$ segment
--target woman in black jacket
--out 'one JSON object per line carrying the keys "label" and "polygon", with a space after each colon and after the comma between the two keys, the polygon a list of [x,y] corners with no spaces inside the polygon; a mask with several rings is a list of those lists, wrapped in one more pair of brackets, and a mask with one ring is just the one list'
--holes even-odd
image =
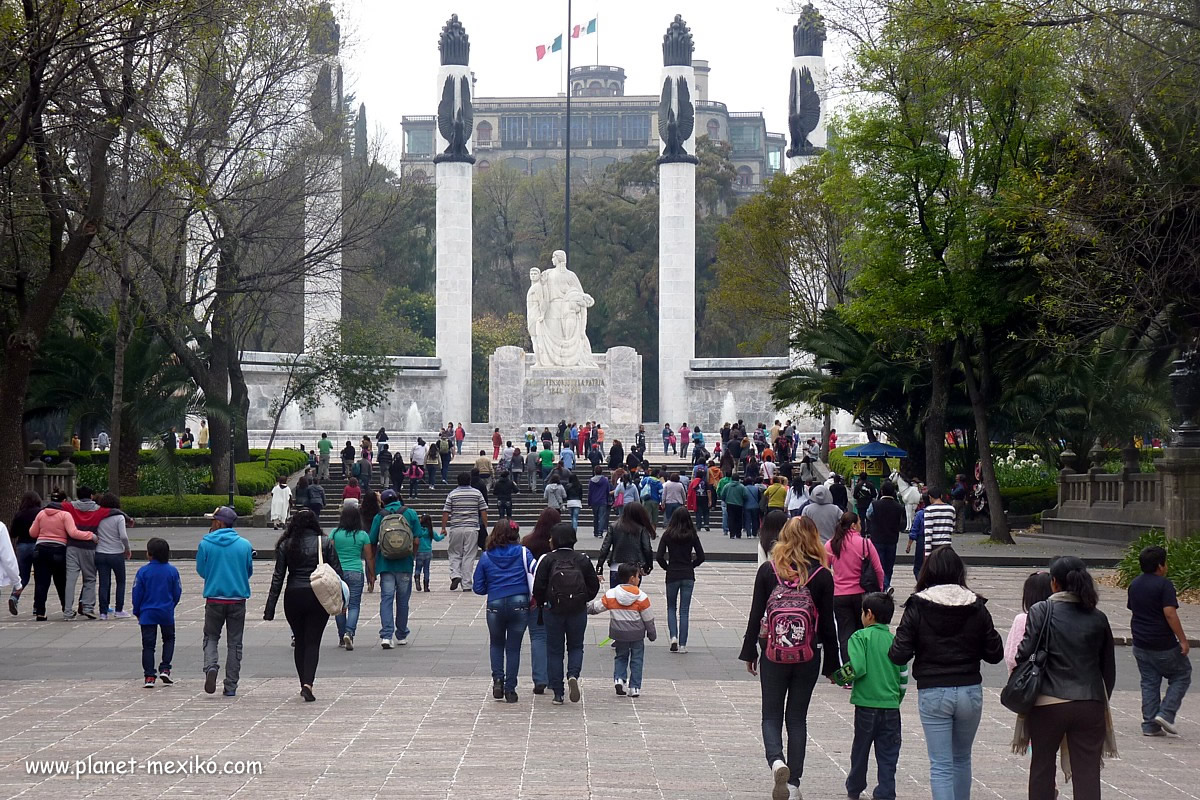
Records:
{"label": "woman in black jacket", "polygon": [[925,734],[930,765],[931,795],[936,800],[969,800],[972,780],[971,749],[981,719],[983,698],[980,660],[998,664],[1003,658],[1003,644],[986,607],[987,600],[967,588],[964,563],[950,547],[937,548],[924,563],[914,591],[907,604],[888,655],[891,661],[901,666],[914,659],[912,670],[918,689],[918,710]]}
{"label": "woman in black jacket", "polygon": [[695,583],[695,568],[704,562],[705,556],[698,533],[686,508],[678,508],[671,516],[657,550],[657,562],[665,570],[667,615],[671,651],[686,654],[690,605]]}
{"label": "woman in black jacket", "polygon": [[317,598],[309,579],[319,563],[317,547],[321,547],[324,561],[341,577],[342,569],[336,549],[331,540],[323,536],[317,517],[308,509],[295,513],[275,546],[276,562],[263,620],[273,621],[279,596],[283,591],[285,615],[295,638],[294,658],[304,700],[310,702],[315,700],[312,690],[318,663],[321,638],[330,616]]}
{"label": "woman in black jacket", "polygon": [[609,470],[614,470],[624,465],[625,453],[624,448],[620,440],[614,440],[610,448],[607,462]]}
{"label": "woman in black jacket", "polygon": [[[756,574],[750,613],[739,659],[745,662],[750,673],[760,677],[762,696],[762,732],[767,761],[771,768],[774,782],[772,800],[786,800],[791,796],[789,786],[798,788],[804,770],[808,707],[819,675],[831,676],[838,669],[839,649],[833,609],[834,595],[833,577],[828,568],[828,558],[815,525],[809,518],[793,518],[786,523],[772,551],[770,560],[760,565]],[[767,642],[763,624],[769,598],[780,584],[780,578],[793,586],[797,584],[806,586],[817,612],[817,629],[812,660],[796,663],[776,663],[765,657]],[[783,730],[786,724],[788,742],[784,758]],[[760,648],[765,656],[759,659]]]}
{"label": "woman in black jacket", "polygon": [[651,523],[644,506],[640,503],[627,501],[623,507],[620,519],[610,528],[603,541],[596,565],[596,575],[602,575],[605,562],[609,561],[610,571],[610,588],[614,588],[618,585],[617,570],[620,563],[632,563],[641,566],[644,574],[649,574],[653,570],[654,553],[651,541]]}
{"label": "woman in black jacket", "polygon": [[1099,800],[1101,796],[1101,760],[1106,750],[1115,756],[1108,704],[1116,679],[1113,635],[1107,617],[1097,609],[1098,596],[1093,580],[1082,560],[1070,555],[1053,560],[1050,569],[1052,595],[1048,600],[1036,604],[1029,610],[1025,635],[1015,658],[1018,665],[1035,655],[1041,631],[1050,619],[1045,648],[1046,654],[1037,703],[1027,716],[1027,725],[1033,750],[1028,785],[1029,800],[1052,800],[1055,796],[1055,758],[1064,736],[1067,740],[1072,774],[1071,780],[1074,800]]}

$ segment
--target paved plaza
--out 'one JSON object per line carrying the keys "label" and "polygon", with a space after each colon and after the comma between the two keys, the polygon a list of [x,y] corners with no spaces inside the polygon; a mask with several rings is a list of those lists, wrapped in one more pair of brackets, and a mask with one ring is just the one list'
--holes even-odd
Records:
{"label": "paved plaza", "polygon": [[[687,656],[667,652],[661,571],[646,579],[663,638],[648,647],[644,694],[636,700],[613,695],[610,648],[597,646],[607,633],[606,618],[589,623],[581,704],[556,707],[530,691],[527,646],[517,705],[491,700],[482,597],[448,591],[444,565],[434,562],[435,592],[413,594],[410,645],[387,652],[378,648],[378,594],[365,594],[356,651],[338,650],[330,624],[315,689],[317,703],[303,703],[298,694],[286,621],[261,621],[270,567],[257,563],[246,633],[242,679],[236,699],[203,694],[200,662],[202,604],[192,562],[179,561],[185,596],[180,606],[174,686],[142,690],[137,626],[132,622],[34,622],[23,603],[23,616],[0,619],[0,797],[46,798],[347,798],[764,798],[771,792],[760,741],[758,686],[737,660],[754,567],[748,564],[710,564],[699,569]],[[1113,710],[1121,756],[1103,770],[1106,798],[1200,798],[1200,732],[1189,698],[1181,714],[1182,737],[1141,737],[1137,672],[1128,647],[1120,647]],[[843,797],[854,713],[845,690],[821,683],[813,697],[804,792],[807,799]],[[1005,674],[1002,666],[985,668],[986,709],[975,748],[975,798],[1024,798],[1028,759],[1010,754],[1013,717],[997,700]],[[905,734],[898,775],[901,798],[928,798],[928,767],[914,695],[903,706]],[[970,582],[986,597],[999,628],[1005,629],[1015,612],[1027,568],[975,568]],[[60,761],[69,772],[90,758],[95,768],[134,765],[134,774],[32,775],[30,766]],[[1123,593],[1104,588],[1102,602],[1118,637],[1129,635]],[[1200,608],[1185,607],[1181,615],[1190,634],[1200,633]],[[913,580],[909,571],[898,571],[898,594],[906,596]],[[258,774],[198,774],[207,769]]]}

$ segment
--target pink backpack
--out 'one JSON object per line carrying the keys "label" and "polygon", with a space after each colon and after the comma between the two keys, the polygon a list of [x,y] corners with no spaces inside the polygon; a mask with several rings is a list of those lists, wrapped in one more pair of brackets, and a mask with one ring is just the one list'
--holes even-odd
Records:
{"label": "pink backpack", "polygon": [[[809,662],[814,656],[814,643],[818,619],[818,613],[807,584],[790,584],[779,577],[773,562],[769,562],[776,574],[778,584],[769,597],[760,628],[760,636],[766,640],[765,657],[774,663],[791,664]],[[818,566],[809,576],[809,580],[824,567]]]}

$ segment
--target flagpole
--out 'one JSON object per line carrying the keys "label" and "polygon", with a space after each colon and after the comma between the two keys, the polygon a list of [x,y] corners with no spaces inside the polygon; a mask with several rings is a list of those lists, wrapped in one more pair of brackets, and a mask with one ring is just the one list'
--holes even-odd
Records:
{"label": "flagpole", "polygon": [[595,62],[598,67],[599,63],[599,44],[598,11],[595,17],[596,24],[595,41]]}
{"label": "flagpole", "polygon": [[566,122],[565,131],[566,141],[565,145],[566,163],[565,188],[565,223],[564,227],[565,245],[564,249],[569,265],[570,261],[570,198],[571,176],[571,90],[570,75],[572,55],[572,0],[567,0],[567,41]]}

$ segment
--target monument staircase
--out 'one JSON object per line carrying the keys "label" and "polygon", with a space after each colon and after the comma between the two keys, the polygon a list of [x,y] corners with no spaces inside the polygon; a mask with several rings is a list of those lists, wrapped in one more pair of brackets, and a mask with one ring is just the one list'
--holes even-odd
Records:
{"label": "monument staircase", "polygon": [[[428,513],[433,518],[435,530],[440,528],[442,510],[447,494],[456,487],[458,474],[471,471],[473,464],[465,461],[452,463],[448,470],[448,485],[440,482],[440,468],[435,477],[437,483],[431,488],[427,479],[421,482],[419,496],[409,499],[407,481],[402,493],[405,503],[421,514]],[[523,480],[519,493],[513,496],[513,517],[521,527],[522,535],[531,531],[539,515],[546,505],[542,491],[544,484],[539,478],[536,492],[529,491],[527,480]],[[321,517],[322,526],[328,531],[336,526],[341,509],[346,481],[341,478],[341,463],[335,461],[330,468],[331,479],[321,481],[326,493],[326,505]],[[678,470],[682,476],[691,465],[682,459],[669,455],[665,457],[660,453],[650,455],[651,468],[660,468],[664,476]],[[581,537],[589,533],[593,524],[592,511],[586,504],[587,483],[591,475],[591,465],[583,461],[583,469],[578,473],[584,485],[584,506],[581,510],[579,524]],[[378,464],[373,464],[370,487],[378,491],[388,486],[387,476],[381,476]],[[489,493],[489,526],[496,517],[497,503],[494,493]],[[569,513],[564,508],[564,518],[569,521]],[[469,452],[464,445],[464,457]]]}

